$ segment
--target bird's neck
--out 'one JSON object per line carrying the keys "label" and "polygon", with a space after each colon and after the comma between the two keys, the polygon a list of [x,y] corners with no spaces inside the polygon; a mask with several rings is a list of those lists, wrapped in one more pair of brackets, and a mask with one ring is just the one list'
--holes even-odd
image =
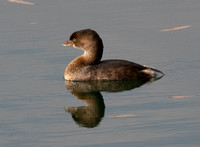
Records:
{"label": "bird's neck", "polygon": [[79,57],[77,58],[79,58],[84,62],[81,62],[85,65],[93,65],[99,63],[102,57],[103,51],[103,47],[101,46],[94,45],[96,46],[88,46],[88,48],[86,49],[84,49],[84,54]]}

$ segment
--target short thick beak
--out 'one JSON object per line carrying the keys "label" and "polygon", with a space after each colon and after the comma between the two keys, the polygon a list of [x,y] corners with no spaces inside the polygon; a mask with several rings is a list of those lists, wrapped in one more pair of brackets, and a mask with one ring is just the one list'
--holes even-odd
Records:
{"label": "short thick beak", "polygon": [[73,41],[69,40],[67,41],[62,43],[63,46],[73,46],[74,42],[73,44]]}

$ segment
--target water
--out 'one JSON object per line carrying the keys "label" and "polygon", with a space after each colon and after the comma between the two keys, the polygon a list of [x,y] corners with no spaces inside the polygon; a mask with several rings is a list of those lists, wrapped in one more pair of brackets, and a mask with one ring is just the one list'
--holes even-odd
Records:
{"label": "water", "polygon": [[[200,100],[199,93],[200,81],[199,77],[200,71],[199,28],[200,2],[195,0],[175,1],[144,0],[106,1],[77,0],[73,1],[54,0],[44,1],[36,0],[32,1],[38,5],[27,5],[12,3],[5,0],[0,2],[0,101],[0,146],[5,147],[36,147],[48,147],[55,146],[64,147],[68,146],[73,147],[111,146],[116,147],[125,146],[146,147],[199,147],[200,125]],[[100,107],[95,112],[89,111],[91,115],[95,116],[96,123],[91,127],[87,125],[82,125],[73,119],[71,114],[64,109],[71,108],[83,108],[87,110],[94,110],[86,107],[84,99],[79,99],[66,88],[63,76],[65,68],[69,62],[81,54],[81,51],[70,47],[62,47],[61,43],[66,40],[72,32],[86,28],[91,28],[97,31],[103,39],[105,48],[103,59],[124,59],[156,67],[164,72],[165,76],[161,79],[136,88],[119,92],[109,92],[104,90],[100,92],[88,94],[98,98],[95,106],[100,103]],[[163,32],[159,30],[183,25],[193,25],[189,28],[167,32]]]}

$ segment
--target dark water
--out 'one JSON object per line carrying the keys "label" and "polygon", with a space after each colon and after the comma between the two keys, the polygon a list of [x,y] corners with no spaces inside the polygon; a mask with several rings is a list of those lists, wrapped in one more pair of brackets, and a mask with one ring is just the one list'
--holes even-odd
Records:
{"label": "dark water", "polygon": [[[200,31],[199,27],[200,21],[200,1],[194,0],[177,0],[173,1],[155,0],[100,0],[71,0],[67,1],[61,0],[55,1],[51,0],[45,1],[38,0],[30,1],[38,5],[28,5],[12,3],[5,0],[0,2],[0,147],[49,147],[53,146],[66,147],[79,147],[108,146],[119,147],[123,146],[132,147],[200,147],[200,96],[199,92],[200,82],[200,48]],[[92,28],[98,32],[104,41],[105,49],[103,59],[113,58],[130,60],[142,64],[151,65],[163,71],[166,75],[161,79],[136,88],[123,86],[130,83],[108,84],[110,88],[114,87],[116,92],[111,89],[107,91],[103,89],[105,85],[98,85],[94,87],[102,89],[84,92],[80,90],[75,92],[66,86],[63,77],[64,70],[69,62],[81,54],[81,51],[70,47],[62,47],[61,44],[73,31],[86,28]],[[159,30],[186,25],[193,25],[188,28],[166,32],[162,32]],[[94,86],[87,85],[84,90]]]}

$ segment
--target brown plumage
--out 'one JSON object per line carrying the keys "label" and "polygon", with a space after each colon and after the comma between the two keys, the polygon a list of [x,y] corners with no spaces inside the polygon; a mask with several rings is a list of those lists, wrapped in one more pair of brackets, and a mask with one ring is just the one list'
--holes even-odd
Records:
{"label": "brown plumage", "polygon": [[100,61],[102,57],[103,51],[103,44],[102,40],[98,34],[94,31],[90,29],[86,29],[84,30],[76,31],[71,35],[69,40],[63,43],[63,46],[72,46],[84,50],[84,54],[77,58],[72,61],[67,67],[65,71],[64,76],[65,80],[76,81],[83,81],[106,80],[144,80],[146,81],[151,79],[152,78],[159,78],[163,76],[164,75],[161,71],[152,68],[128,61],[124,60],[106,60]]}

